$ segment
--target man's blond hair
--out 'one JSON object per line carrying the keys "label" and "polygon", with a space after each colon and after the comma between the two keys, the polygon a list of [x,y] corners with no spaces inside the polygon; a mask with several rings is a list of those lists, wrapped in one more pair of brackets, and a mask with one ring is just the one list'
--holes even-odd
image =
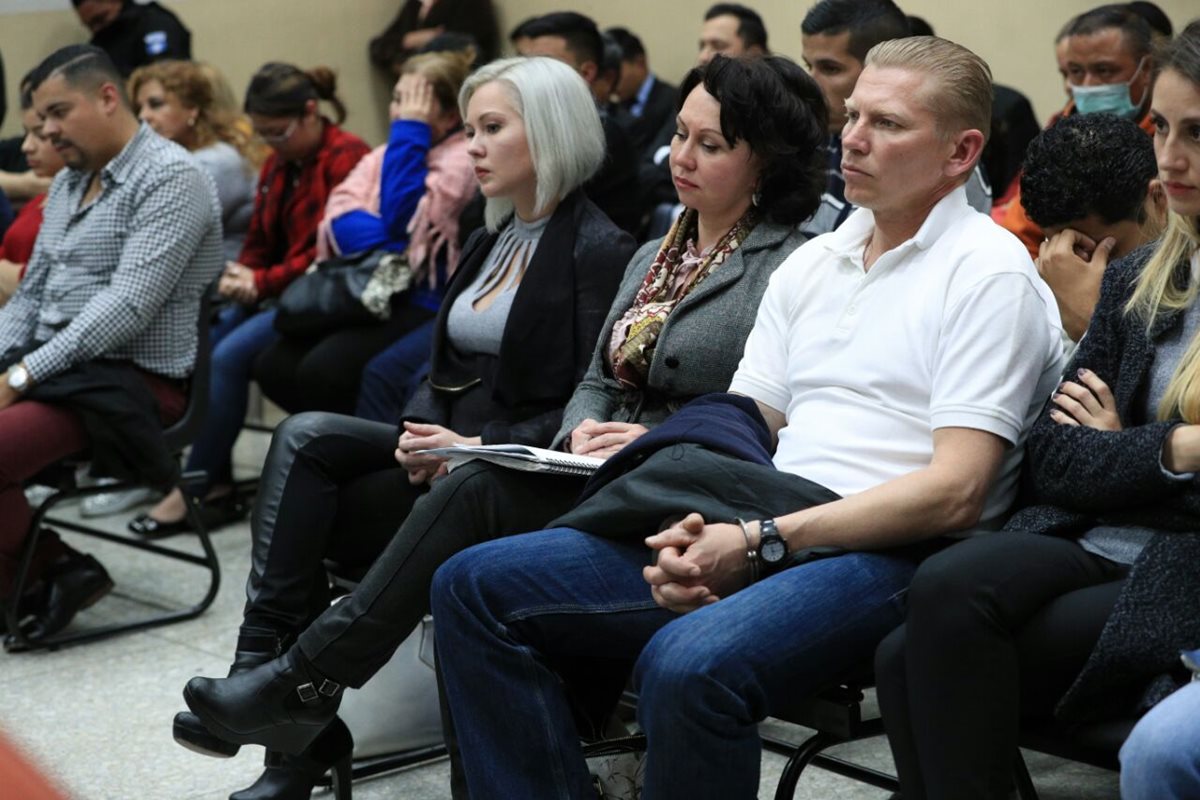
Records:
{"label": "man's blond hair", "polygon": [[876,45],[868,52],[864,63],[865,67],[910,69],[932,75],[937,80],[937,87],[929,92],[928,104],[943,134],[948,136],[963,130],[976,129],[983,133],[985,144],[990,134],[991,113],[993,94],[991,70],[984,60],[961,45],[934,36],[918,36],[885,41]]}

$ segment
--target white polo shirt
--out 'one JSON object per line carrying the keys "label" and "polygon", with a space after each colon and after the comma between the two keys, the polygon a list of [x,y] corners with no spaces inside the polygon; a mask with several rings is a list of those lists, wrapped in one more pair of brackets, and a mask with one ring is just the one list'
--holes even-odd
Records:
{"label": "white polo shirt", "polygon": [[859,208],[837,231],[812,239],[794,252],[772,276],[730,388],[786,414],[774,460],[776,468],[803,476],[846,497],[929,465],[933,450],[932,431],[948,426],[990,431],[1012,444],[985,506],[984,523],[1004,515],[1014,499],[1025,434],[1059,380],[1064,366],[1060,319],[1054,298],[1018,239],[969,206],[961,186],[936,204],[914,237],[881,256],[866,272],[862,254],[875,223],[871,211]]}

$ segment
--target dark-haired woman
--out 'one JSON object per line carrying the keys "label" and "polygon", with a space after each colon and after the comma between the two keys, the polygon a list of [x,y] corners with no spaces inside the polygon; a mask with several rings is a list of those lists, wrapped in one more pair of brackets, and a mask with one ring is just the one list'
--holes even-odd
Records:
{"label": "dark-haired woman", "polygon": [[[250,377],[255,359],[278,337],[273,326],[275,310],[262,308],[263,301],[278,296],[291,281],[303,274],[315,258],[318,226],[331,191],[342,182],[370,148],[360,139],[338,127],[347,113],[336,93],[335,75],[323,66],[306,72],[288,64],[268,63],[255,74],[247,90],[245,109],[259,138],[273,150],[263,166],[250,227],[238,262],[228,262],[217,287],[220,295],[234,302],[223,310],[212,328],[211,386],[204,429],[195,439],[186,470],[205,470],[208,480],[200,495],[206,499],[208,521],[214,526],[232,521],[239,513],[232,485],[232,450],[246,415]],[[150,510],[128,523],[133,533],[156,537],[186,529],[183,492],[177,488]],[[320,114],[319,103],[326,100],[335,110],[336,122]]]}
{"label": "dark-haired woman", "polygon": [[[819,90],[803,70],[784,58],[735,60],[719,57],[705,68],[692,72],[685,84],[671,160],[680,196],[687,207],[665,239],[644,245],[633,257],[607,317],[586,374],[566,408],[555,444],[578,454],[609,457],[696,396],[728,388],[772,271],[806,238],[793,227],[816,209],[824,184],[823,149],[827,113]],[[354,593],[325,612],[303,631],[287,655],[217,686],[218,703],[204,680],[193,681],[213,719],[227,720],[255,706],[268,715],[275,710],[252,699],[259,686],[291,681],[298,674],[319,674],[343,685],[360,687],[387,659],[427,611],[432,574],[449,557],[475,543],[541,527],[570,507],[583,484],[579,478],[527,474],[472,462],[439,480],[417,505]],[[291,470],[316,475],[316,469],[297,453]],[[260,623],[280,630],[281,618],[261,617]],[[262,725],[260,732],[270,738],[270,725]]]}
{"label": "dark-haired woman", "polygon": [[[943,550],[919,566],[908,592],[907,622],[881,643],[876,654],[878,693],[905,800],[1009,797],[1020,724],[1055,717],[1063,723],[1138,715],[1189,677],[1179,652],[1200,645],[1200,489],[1200,305],[1197,301],[1200,249],[1200,19],[1189,25],[1159,57],[1151,105],[1158,173],[1166,194],[1170,217],[1163,237],[1107,267],[1095,313],[1059,388],[1029,432],[1027,462],[1033,505],[1016,513],[1003,533],[971,539]],[[1160,788],[1154,798],[1194,797]]]}

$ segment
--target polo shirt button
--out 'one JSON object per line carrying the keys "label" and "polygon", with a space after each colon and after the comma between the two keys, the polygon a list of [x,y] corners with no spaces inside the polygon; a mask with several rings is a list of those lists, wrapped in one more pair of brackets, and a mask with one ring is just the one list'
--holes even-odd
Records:
{"label": "polo shirt button", "polygon": [[668,356],[664,362],[668,368],[674,369],[678,368],[679,364],[679,359],[673,356]]}
{"label": "polo shirt button", "polygon": [[857,306],[855,305],[850,305],[848,308],[848,314],[853,315],[857,313]]}

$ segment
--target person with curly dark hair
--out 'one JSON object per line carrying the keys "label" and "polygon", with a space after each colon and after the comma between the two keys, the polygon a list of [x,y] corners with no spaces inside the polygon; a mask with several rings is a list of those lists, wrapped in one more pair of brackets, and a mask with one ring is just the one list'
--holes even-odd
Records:
{"label": "person with curly dark hair", "polygon": [[1038,135],[1028,147],[1020,183],[1020,200],[1027,214],[1046,234],[1037,259],[1038,271],[1054,292],[1066,332],[1074,343],[1083,336],[1099,297],[1101,280],[1107,264],[1157,237],[1164,222],[1161,191],[1156,184],[1157,169],[1152,141],[1133,121],[1106,114],[1068,116]]}

